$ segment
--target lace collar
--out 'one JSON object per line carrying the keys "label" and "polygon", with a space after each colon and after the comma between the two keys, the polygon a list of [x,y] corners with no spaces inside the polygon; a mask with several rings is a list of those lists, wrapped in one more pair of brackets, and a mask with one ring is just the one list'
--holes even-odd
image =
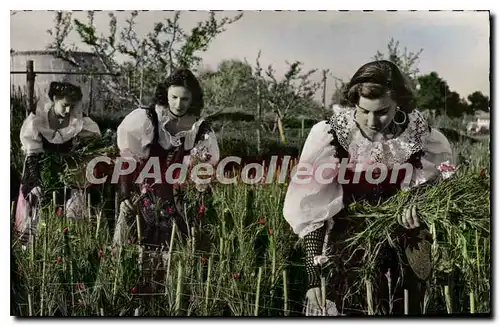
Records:
{"label": "lace collar", "polygon": [[65,127],[60,129],[55,130],[50,127],[48,115],[53,106],[53,103],[48,103],[41,107],[37,108],[36,115],[33,122],[34,126],[38,131],[45,139],[51,143],[56,144],[61,144],[66,142],[77,136],[82,130],[84,126],[83,115],[80,110],[72,110],[70,114],[69,124]]}
{"label": "lace collar", "polygon": [[415,110],[408,115],[409,122],[407,128],[396,138],[388,140],[376,141],[372,141],[363,136],[356,123],[354,115],[355,109],[348,108],[336,107],[332,116],[329,121],[332,130],[336,135],[341,146],[348,151],[351,162],[365,164],[381,163],[390,166],[407,162],[410,157],[415,153],[423,150],[425,142],[430,133],[429,127],[421,113]]}
{"label": "lace collar", "polygon": [[158,116],[160,135],[160,138],[163,138],[169,140],[168,143],[175,147],[179,147],[184,143],[184,150],[190,150],[194,147],[197,134],[201,125],[205,120],[201,118],[194,122],[190,130],[181,131],[174,134],[171,134],[165,127],[167,123],[171,120],[171,116],[168,113],[168,109],[160,105],[156,105],[155,109]]}

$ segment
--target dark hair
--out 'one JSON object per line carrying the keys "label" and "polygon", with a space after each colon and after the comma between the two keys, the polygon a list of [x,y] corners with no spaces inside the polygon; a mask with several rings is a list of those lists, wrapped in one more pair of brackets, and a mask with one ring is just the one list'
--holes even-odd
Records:
{"label": "dark hair", "polygon": [[416,106],[413,88],[409,80],[394,63],[386,60],[368,62],[360,67],[353,76],[348,84],[344,88],[342,92],[340,104],[344,106],[354,106],[358,104],[360,96],[372,99],[380,98],[388,93],[391,97],[398,105],[402,111],[409,113],[413,111]]}
{"label": "dark hair", "polygon": [[192,93],[192,101],[190,107],[186,113],[192,115],[199,117],[204,106],[203,91],[198,80],[192,72],[188,69],[178,69],[169,76],[165,81],[158,84],[155,93],[155,103],[163,106],[168,107],[168,89],[172,86],[180,86],[185,87]]}
{"label": "dark hair", "polygon": [[66,82],[51,82],[49,89],[48,95],[51,101],[54,101],[54,97],[61,98],[65,97],[72,101],[77,102],[81,100],[83,96],[82,92],[80,87]]}

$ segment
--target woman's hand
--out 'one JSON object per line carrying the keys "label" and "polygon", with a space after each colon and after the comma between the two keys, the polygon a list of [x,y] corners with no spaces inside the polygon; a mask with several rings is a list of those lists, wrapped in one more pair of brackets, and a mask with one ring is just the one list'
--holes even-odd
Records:
{"label": "woman's hand", "polygon": [[28,195],[30,198],[35,197],[37,198],[35,199],[40,199],[42,196],[42,192],[41,187],[37,186],[30,191]]}
{"label": "woman's hand", "polygon": [[420,219],[417,212],[417,208],[416,205],[410,205],[410,206],[404,209],[402,214],[398,217],[398,223],[407,229],[412,229],[420,227]]}
{"label": "woman's hand", "polygon": [[339,314],[335,303],[327,299],[326,300],[324,310],[323,310],[321,302],[321,290],[319,287],[315,287],[308,290],[306,294],[306,307],[305,316],[338,316]]}
{"label": "woman's hand", "polygon": [[126,199],[127,200],[122,201],[120,205],[120,213],[124,215],[126,217],[128,217],[132,215],[134,211],[134,208],[130,200]]}

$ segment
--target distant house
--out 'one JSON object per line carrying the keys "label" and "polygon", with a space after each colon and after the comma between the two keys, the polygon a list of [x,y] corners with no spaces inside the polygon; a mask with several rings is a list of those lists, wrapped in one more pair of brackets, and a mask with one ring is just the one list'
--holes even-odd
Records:
{"label": "distant house", "polygon": [[477,119],[481,119],[490,120],[490,112],[481,111],[477,111],[475,112],[475,116]]}
{"label": "distant house", "polygon": [[475,121],[468,123],[467,128],[467,132],[471,134],[480,134],[489,133],[490,129],[490,113],[488,112],[480,111],[476,111],[475,114]]}

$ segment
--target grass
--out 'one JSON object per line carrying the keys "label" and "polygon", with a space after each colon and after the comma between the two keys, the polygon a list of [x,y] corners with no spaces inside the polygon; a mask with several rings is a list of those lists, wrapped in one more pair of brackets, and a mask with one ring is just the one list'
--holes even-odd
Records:
{"label": "grass", "polygon": [[[197,214],[201,202],[207,209],[201,217],[202,225],[192,231],[209,239],[210,248],[202,251],[189,239],[174,238],[170,258],[168,274],[161,280],[166,286],[159,286],[157,295],[148,298],[140,292],[146,277],[151,274],[162,275],[158,272],[147,272],[148,268],[161,268],[161,258],[155,258],[160,267],[149,263],[137,244],[129,244],[114,248],[110,247],[112,237],[111,226],[103,216],[102,207],[92,207],[90,215],[79,221],[68,220],[63,216],[56,216],[54,206],[49,204],[42,208],[40,230],[31,246],[24,250],[14,242],[13,314],[25,316],[51,316],[60,315],[83,316],[116,316],[131,315],[152,316],[177,315],[202,316],[269,316],[300,315],[305,291],[305,274],[302,245],[281,215],[287,185],[274,183],[261,185],[213,186],[209,198],[200,198],[195,192],[189,192],[193,205],[187,208],[191,215]],[[372,244],[371,249],[390,239],[386,236],[396,227],[394,215],[410,201],[418,201],[424,220],[437,237],[433,247],[435,272],[430,282],[427,305],[427,313],[447,313],[447,298],[451,298],[453,312],[490,312],[490,187],[489,171],[482,177],[481,168],[489,169],[488,146],[482,143],[473,147],[454,146],[464,150],[463,156],[474,158],[460,167],[456,175],[435,187],[410,194],[402,193],[386,203],[373,207],[357,202],[356,214],[366,222],[364,229],[350,240],[353,248]],[[360,282],[357,299],[367,312],[366,284]]]}
{"label": "grass", "polygon": [[[28,250],[22,251],[17,244],[14,248],[20,281],[15,295],[20,315],[46,315],[97,315],[102,308],[105,315],[131,315],[138,307],[141,315],[169,315],[178,313],[194,315],[255,315],[255,300],[259,300],[258,315],[273,315],[283,309],[283,304],[278,304],[282,287],[280,280],[284,270],[292,271],[287,260],[293,238],[277,210],[267,215],[281,202],[282,190],[272,186],[261,192],[254,187],[216,187],[203,219],[207,219],[203,229],[195,230],[209,235],[213,242],[210,252],[193,251],[189,241],[174,240],[171,268],[166,292],[154,299],[152,305],[142,302],[141,293],[132,293],[141,283],[138,261],[139,247],[131,244],[115,249],[108,247],[112,236],[105,224],[100,230],[96,230],[96,219],[71,221],[49,213],[50,206],[43,211],[44,220],[35,241]],[[182,284],[181,309],[176,309],[177,288]],[[256,195],[254,203],[247,208],[247,193]],[[28,294],[32,294],[30,307],[26,306]],[[260,267],[260,291],[256,291]],[[260,222],[253,216],[264,216],[264,223]]]}
{"label": "grass", "polygon": [[[305,292],[305,275],[303,246],[281,215],[287,184],[273,184],[227,186],[213,185],[210,196],[203,198],[193,192],[188,193],[192,203],[188,210],[190,215],[198,215],[199,205],[206,206],[206,212],[199,217],[203,224],[190,231],[197,237],[173,238],[171,250],[166,257],[151,257],[135,244],[127,244],[121,247],[111,247],[114,211],[107,211],[105,204],[95,200],[82,220],[74,221],[57,215],[53,203],[48,203],[42,207],[38,233],[29,247],[24,251],[12,236],[11,313],[18,316],[151,316],[180,315],[201,316],[297,316],[302,314],[302,302]],[[490,151],[489,138],[473,144],[463,140],[452,145],[460,167],[457,175],[436,187],[409,194],[403,193],[387,202],[375,207],[359,203],[355,204],[357,216],[363,219],[362,230],[349,240],[352,248],[369,247],[375,250],[384,243],[394,241],[389,235],[395,227],[395,215],[410,201],[419,201],[424,220],[436,237],[433,246],[433,275],[428,287],[426,310],[428,314],[490,312],[490,266],[491,262],[490,235]],[[22,169],[18,136],[22,117],[18,114],[12,116],[11,141],[11,174],[18,175]],[[244,131],[245,141],[222,142],[222,153],[234,153],[236,145],[245,147],[237,151],[249,156],[256,147],[245,140],[255,138],[253,129],[239,128]],[[368,314],[367,290],[370,284],[369,273],[361,273],[354,300],[363,308],[363,313]],[[301,147],[308,130],[286,128],[286,135],[290,146]],[[156,296],[143,296],[142,289],[151,275],[161,276]],[[24,99],[14,97],[11,112],[23,113]],[[84,170],[67,166],[66,176],[79,179]],[[437,125],[444,127],[457,127],[460,122],[441,119]],[[211,245],[202,251],[196,240],[200,234]],[[366,270],[370,269],[372,251],[366,255]],[[265,139],[273,147],[280,140],[276,134],[275,139]]]}

